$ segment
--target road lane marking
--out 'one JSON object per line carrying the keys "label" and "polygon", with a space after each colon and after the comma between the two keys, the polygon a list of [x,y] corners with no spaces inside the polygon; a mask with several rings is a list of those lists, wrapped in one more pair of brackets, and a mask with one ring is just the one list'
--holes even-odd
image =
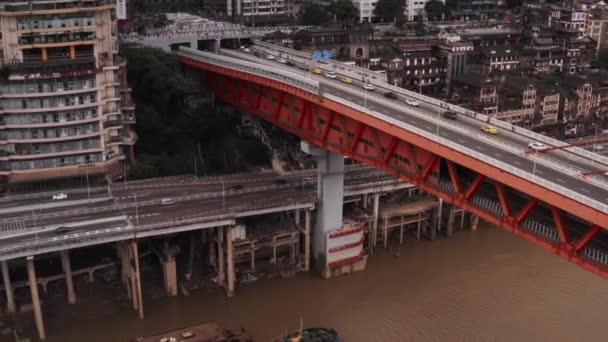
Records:
{"label": "road lane marking", "polygon": [[494,152],[494,155],[500,158],[504,157],[500,154],[495,152]]}
{"label": "road lane marking", "polygon": [[521,166],[522,164],[518,161],[514,160],[513,162],[516,164]]}
{"label": "road lane marking", "polygon": [[483,147],[478,145],[478,146],[475,147],[480,150],[485,150]]}
{"label": "road lane marking", "polygon": [[536,170],[536,173],[541,174],[542,174],[544,173],[540,170]]}
{"label": "road lane marking", "polygon": [[565,184],[566,182],[566,181],[560,178],[556,178],[556,180],[560,182]]}
{"label": "road lane marking", "polygon": [[587,193],[590,193],[589,190],[582,188],[581,189],[581,190]]}
{"label": "road lane marking", "polygon": [[464,143],[464,140],[459,138],[457,139],[460,143]]}

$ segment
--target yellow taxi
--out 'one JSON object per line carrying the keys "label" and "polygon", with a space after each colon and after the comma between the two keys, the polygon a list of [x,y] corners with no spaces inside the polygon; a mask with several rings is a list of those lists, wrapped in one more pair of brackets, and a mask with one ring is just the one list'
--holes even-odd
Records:
{"label": "yellow taxi", "polygon": [[483,126],[481,128],[482,131],[489,134],[496,135],[498,132],[497,128],[493,126],[487,125]]}
{"label": "yellow taxi", "polygon": [[322,74],[322,70],[318,68],[311,68],[310,71],[314,74]]}
{"label": "yellow taxi", "polygon": [[354,81],[350,78],[348,77],[344,77],[340,79],[342,80],[341,81],[346,84],[352,84],[353,82]]}

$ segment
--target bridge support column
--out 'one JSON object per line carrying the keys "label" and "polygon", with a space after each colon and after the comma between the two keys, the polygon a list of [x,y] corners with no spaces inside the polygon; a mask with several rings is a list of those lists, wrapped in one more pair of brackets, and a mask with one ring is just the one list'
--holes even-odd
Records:
{"label": "bridge support column", "polygon": [[449,238],[453,235],[455,223],[456,214],[455,211],[455,207],[452,205],[450,205],[449,208],[447,225],[446,234]]}
{"label": "bridge support column", "polygon": [[163,277],[163,282],[166,293],[169,296],[177,296],[177,290],[178,292],[177,283],[176,262],[174,252],[166,244],[163,253],[163,257],[161,261],[162,265]]}
{"label": "bridge support column", "polygon": [[233,248],[233,236],[232,231],[233,227],[229,226],[226,230],[226,252],[227,274],[227,293],[228,297],[234,296],[235,280],[235,267],[233,253],[234,253]]}
{"label": "bridge support column", "polygon": [[370,235],[371,245],[370,253],[373,253],[377,240],[378,223],[379,207],[379,202],[380,194],[374,194],[373,207],[373,218],[372,231]]}
{"label": "bridge support column", "polygon": [[216,229],[218,231],[217,235],[218,257],[218,274],[217,276],[218,280],[218,284],[224,287],[226,283],[225,280],[225,274],[224,241],[224,233],[225,227],[220,227]]}
{"label": "bridge support column", "polygon": [[131,278],[130,273],[131,268],[129,262],[129,257],[125,242],[118,242],[116,246],[117,249],[117,253],[121,263],[121,280],[123,284],[127,291],[127,296],[129,300],[132,300],[132,292],[131,294],[132,288],[130,278]]}
{"label": "bridge support column", "polygon": [[7,299],[7,311],[13,315],[16,311],[16,304],[14,296],[14,293],[11,281],[10,276],[8,265],[8,261],[2,261],[1,264],[3,280],[6,295]]}
{"label": "bridge support column", "polygon": [[140,272],[139,257],[138,244],[136,240],[134,240],[130,243],[130,247],[132,258],[131,264],[133,268],[131,274],[134,279],[134,283],[133,296],[136,300],[137,310],[140,318],[144,319],[143,302],[141,287],[141,276]]}
{"label": "bridge support column", "polygon": [[46,340],[46,334],[42,315],[41,306],[39,295],[37,279],[35,270],[34,257],[30,255],[27,259],[27,267],[28,277],[31,295],[32,301],[32,305],[34,313],[36,325],[40,340]]}
{"label": "bridge support column", "polygon": [[303,151],[314,156],[318,163],[318,183],[317,196],[318,202],[316,227],[314,232],[313,253],[318,270],[322,271],[327,267],[326,242],[328,232],[342,228],[343,222],[343,210],[344,158],[342,155],[331,152],[305,142],[301,145]]}
{"label": "bridge support column", "polygon": [[209,247],[209,263],[211,268],[217,272],[217,250],[216,246],[215,233],[214,235],[215,229],[213,228],[207,230]]}
{"label": "bridge support column", "polygon": [[306,209],[305,214],[305,244],[304,249],[305,247],[304,258],[304,271],[308,272],[310,269],[310,255],[311,245],[310,241],[311,227],[311,211]]}
{"label": "bridge support column", "polygon": [[298,209],[296,209],[294,215],[295,224],[298,225],[300,224],[300,210]]}
{"label": "bridge support column", "polygon": [[75,304],[76,298],[74,287],[72,274],[71,265],[69,254],[69,250],[64,250],[60,252],[61,256],[61,260],[62,266],[66,281],[67,292],[68,302],[71,304]]}
{"label": "bridge support column", "polygon": [[368,203],[368,194],[363,194],[362,197],[362,207],[363,209],[367,209]]}
{"label": "bridge support column", "polygon": [[479,216],[471,214],[471,230],[477,230],[479,223]]}

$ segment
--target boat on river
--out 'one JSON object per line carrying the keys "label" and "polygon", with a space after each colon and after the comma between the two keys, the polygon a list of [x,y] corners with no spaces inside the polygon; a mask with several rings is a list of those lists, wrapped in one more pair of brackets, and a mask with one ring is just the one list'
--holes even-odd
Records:
{"label": "boat on river", "polygon": [[302,329],[299,331],[291,333],[272,342],[340,342],[339,337],[337,332],[333,329],[314,327],[316,328],[312,328]]}
{"label": "boat on river", "polygon": [[173,330],[144,337],[139,337],[132,340],[135,342],[216,342],[220,341],[225,342],[250,342],[254,341],[243,332],[245,331],[235,332],[222,328],[218,323],[212,322],[205,322],[178,329]]}

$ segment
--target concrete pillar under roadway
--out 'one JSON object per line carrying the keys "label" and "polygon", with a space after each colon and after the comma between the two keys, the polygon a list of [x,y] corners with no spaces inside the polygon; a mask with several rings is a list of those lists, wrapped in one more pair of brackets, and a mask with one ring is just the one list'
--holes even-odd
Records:
{"label": "concrete pillar under roadway", "polygon": [[132,295],[137,297],[137,307],[139,316],[142,320],[144,318],[143,303],[142,289],[141,282],[141,277],[139,261],[139,257],[138,244],[136,239],[131,242],[131,247],[133,260],[132,265],[134,269],[133,275],[135,279],[135,287]]}
{"label": "concrete pillar under roadway", "polygon": [[33,256],[29,256],[27,259],[27,270],[30,289],[32,301],[32,305],[34,313],[36,325],[40,340],[45,340],[46,336],[44,324],[42,314],[37,281]]}
{"label": "concrete pillar under roadway", "polygon": [[311,227],[311,211],[306,209],[305,214],[305,240],[304,271],[308,272],[310,269],[310,251],[311,245],[310,241]]}
{"label": "concrete pillar under roadway", "polygon": [[343,222],[343,204],[344,182],[344,156],[331,152],[303,141],[302,140],[301,147],[303,151],[315,157],[318,163],[318,178],[317,201],[318,201],[316,226],[314,231],[313,252],[317,267],[320,271],[326,268],[326,240],[328,232],[342,228]]}
{"label": "concrete pillar under roadway", "polygon": [[177,283],[176,262],[174,254],[169,248],[165,248],[163,252],[162,268],[163,274],[163,279],[165,290],[168,296],[177,296],[178,289],[177,287]]}
{"label": "concrete pillar under roadway", "polygon": [[12,284],[10,279],[10,275],[8,265],[8,261],[5,260],[1,262],[2,273],[4,286],[7,299],[7,311],[12,314],[16,312],[16,306]]}
{"label": "concrete pillar under roadway", "polygon": [[62,266],[66,281],[68,301],[71,304],[75,304],[76,298],[73,281],[71,266],[69,254],[69,250],[64,250],[60,252],[61,256],[61,260]]}
{"label": "concrete pillar under roadway", "polygon": [[371,246],[371,250],[372,254],[375,248],[377,237],[378,226],[379,204],[379,200],[380,194],[374,194],[373,209],[373,220],[372,231],[370,235],[370,240],[372,241]]}
{"label": "concrete pillar under roadway", "polygon": [[227,227],[226,234],[226,252],[227,258],[226,256],[227,270],[227,293],[228,297],[234,296],[235,282],[235,267],[233,255],[233,235],[232,231],[233,227]]}

